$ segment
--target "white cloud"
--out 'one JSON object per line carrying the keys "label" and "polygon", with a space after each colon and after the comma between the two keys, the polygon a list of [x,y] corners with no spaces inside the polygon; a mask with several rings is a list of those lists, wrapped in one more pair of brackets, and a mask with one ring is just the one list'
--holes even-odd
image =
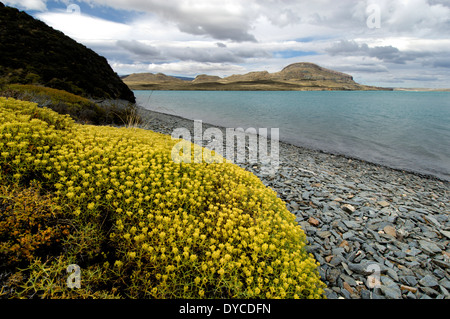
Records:
{"label": "white cloud", "polygon": [[176,61],[178,62],[173,62],[157,64],[126,64],[118,62],[111,62],[112,67],[120,74],[126,74],[146,72],[155,73],[162,73],[170,75],[180,75],[193,76],[204,73],[212,75],[226,76],[238,73],[242,73],[246,71],[246,68],[236,65],[221,63],[204,63],[192,61]]}
{"label": "white cloud", "polygon": [[47,9],[46,2],[48,1],[44,0],[2,0],[2,2],[6,5],[7,5],[19,8],[25,10],[29,10],[46,11]]}
{"label": "white cloud", "polygon": [[231,39],[237,41],[255,41],[254,36],[249,33],[251,27],[250,23],[255,17],[255,13],[251,10],[252,6],[252,2],[233,0],[168,0],[131,0],[127,1],[121,0],[81,0],[86,3],[108,6],[124,10],[135,10],[157,14],[161,19],[169,21],[175,24],[180,31],[188,34],[212,37],[216,39],[223,40]]}
{"label": "white cloud", "polygon": [[127,38],[132,32],[131,26],[81,14],[62,12],[43,12],[35,16],[49,25],[54,27],[71,37],[77,40],[83,41],[96,40],[106,40]]}

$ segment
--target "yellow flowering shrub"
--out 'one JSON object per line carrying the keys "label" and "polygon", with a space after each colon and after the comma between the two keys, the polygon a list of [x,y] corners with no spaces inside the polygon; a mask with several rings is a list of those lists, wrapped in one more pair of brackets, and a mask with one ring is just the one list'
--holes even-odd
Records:
{"label": "yellow flowering shrub", "polygon": [[124,107],[117,103],[111,102],[100,105],[90,100],[75,94],[70,93],[63,90],[28,84],[27,85],[19,84],[10,84],[0,89],[0,96],[3,96],[25,101],[31,101],[37,103],[41,106],[45,106],[60,114],[69,114],[76,122],[94,124],[127,124],[131,118],[138,122],[142,122],[140,118],[136,113],[136,109],[131,104]]}
{"label": "yellow flowering shrub", "polygon": [[39,194],[36,187],[27,189],[17,190],[12,190],[8,187],[1,185],[0,191],[0,264],[13,267],[24,265],[43,253],[53,252],[55,254],[61,253],[61,242],[69,233],[69,226],[61,223],[60,214],[55,208],[51,200],[43,197]]}
{"label": "yellow flowering shrub", "polygon": [[[64,244],[64,257],[74,261],[84,270],[96,275],[82,281],[82,289],[90,296],[95,296],[96,290],[102,296],[120,296],[126,298],[324,298],[324,285],[318,273],[318,264],[306,250],[306,236],[282,201],[254,175],[230,163],[174,163],[171,158],[171,150],[178,141],[168,136],[146,130],[74,124],[67,118],[45,109],[37,109],[35,104],[0,98],[0,163],[1,171],[0,182],[25,186],[34,180],[38,181],[74,226]],[[74,296],[64,292],[51,297]],[[57,118],[62,121],[57,127]]]}

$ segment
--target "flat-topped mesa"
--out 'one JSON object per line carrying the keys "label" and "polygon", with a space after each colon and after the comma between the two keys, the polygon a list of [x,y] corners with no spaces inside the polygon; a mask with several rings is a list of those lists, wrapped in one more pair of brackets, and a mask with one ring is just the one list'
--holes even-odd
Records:
{"label": "flat-topped mesa", "polygon": [[272,91],[317,90],[388,90],[385,88],[381,88],[363,85],[359,84],[354,81],[352,76],[344,73],[324,68],[313,63],[305,62],[301,62],[288,65],[279,72],[271,73],[267,71],[256,71],[243,74],[235,74],[222,78],[218,76],[203,74],[198,75],[194,80],[188,81],[183,81],[177,78],[160,74],[140,77],[139,74],[129,76],[124,78],[124,82],[134,89],[173,90],[218,90],[241,91],[257,91],[268,90]]}
{"label": "flat-topped mesa", "polygon": [[214,76],[203,74],[201,74],[197,76],[196,77],[193,81],[192,79],[192,83],[202,83],[217,82],[221,80],[222,79],[218,76]]}
{"label": "flat-topped mesa", "polygon": [[254,71],[256,72],[251,72],[241,75],[237,75],[235,74],[230,76],[223,79],[223,81],[232,82],[239,82],[256,81],[267,80],[271,80],[271,76],[272,77],[270,73],[266,71]]}
{"label": "flat-topped mesa", "polygon": [[272,79],[288,81],[315,80],[327,80],[339,82],[353,82],[353,76],[340,72],[324,68],[317,65],[313,63],[305,62],[301,62],[288,65],[279,72],[272,74]]}
{"label": "flat-topped mesa", "polygon": [[162,73],[152,74],[154,73],[133,73],[125,78],[124,80],[128,82],[183,82],[183,80],[170,76],[168,76]]}

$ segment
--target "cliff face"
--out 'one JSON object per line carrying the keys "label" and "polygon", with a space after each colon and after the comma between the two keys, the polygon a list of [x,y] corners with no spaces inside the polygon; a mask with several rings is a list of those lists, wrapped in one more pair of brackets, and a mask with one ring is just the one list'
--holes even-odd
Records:
{"label": "cliff face", "polygon": [[58,31],[35,19],[26,13],[4,5],[0,2],[0,76],[6,83],[41,84],[48,87],[65,90],[72,93],[95,99],[122,99],[135,103],[134,93],[127,87],[112,69],[105,58],[101,56]]}

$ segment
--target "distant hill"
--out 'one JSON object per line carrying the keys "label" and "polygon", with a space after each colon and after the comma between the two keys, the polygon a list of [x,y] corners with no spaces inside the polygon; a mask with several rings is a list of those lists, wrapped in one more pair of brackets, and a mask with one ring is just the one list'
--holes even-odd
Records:
{"label": "distant hill", "polygon": [[151,73],[136,73],[128,76],[123,79],[127,81],[128,82],[143,82],[141,83],[150,82],[159,82],[157,83],[166,82],[170,82],[181,83],[185,82],[183,80],[176,77],[168,76],[164,74],[160,73],[155,74]]}
{"label": "distant hill", "polygon": [[287,66],[280,71],[275,73],[270,73],[266,71],[258,71],[245,74],[238,74],[222,78],[204,74],[198,75],[193,81],[180,81],[178,78],[165,75],[160,73],[155,75],[150,73],[138,74],[134,74],[124,78],[123,81],[131,88],[137,90],[141,89],[156,90],[389,90],[391,89],[362,85],[355,82],[352,76],[347,74],[324,68],[312,63],[304,62],[299,62]]}
{"label": "distant hill", "polygon": [[90,98],[101,99],[122,99],[135,103],[135,97],[133,93],[112,69],[105,58],[75,41],[61,32],[50,27],[43,22],[35,19],[26,13],[7,6],[0,2],[0,76],[3,82],[9,83],[32,84],[39,84],[49,87],[63,90]]}

